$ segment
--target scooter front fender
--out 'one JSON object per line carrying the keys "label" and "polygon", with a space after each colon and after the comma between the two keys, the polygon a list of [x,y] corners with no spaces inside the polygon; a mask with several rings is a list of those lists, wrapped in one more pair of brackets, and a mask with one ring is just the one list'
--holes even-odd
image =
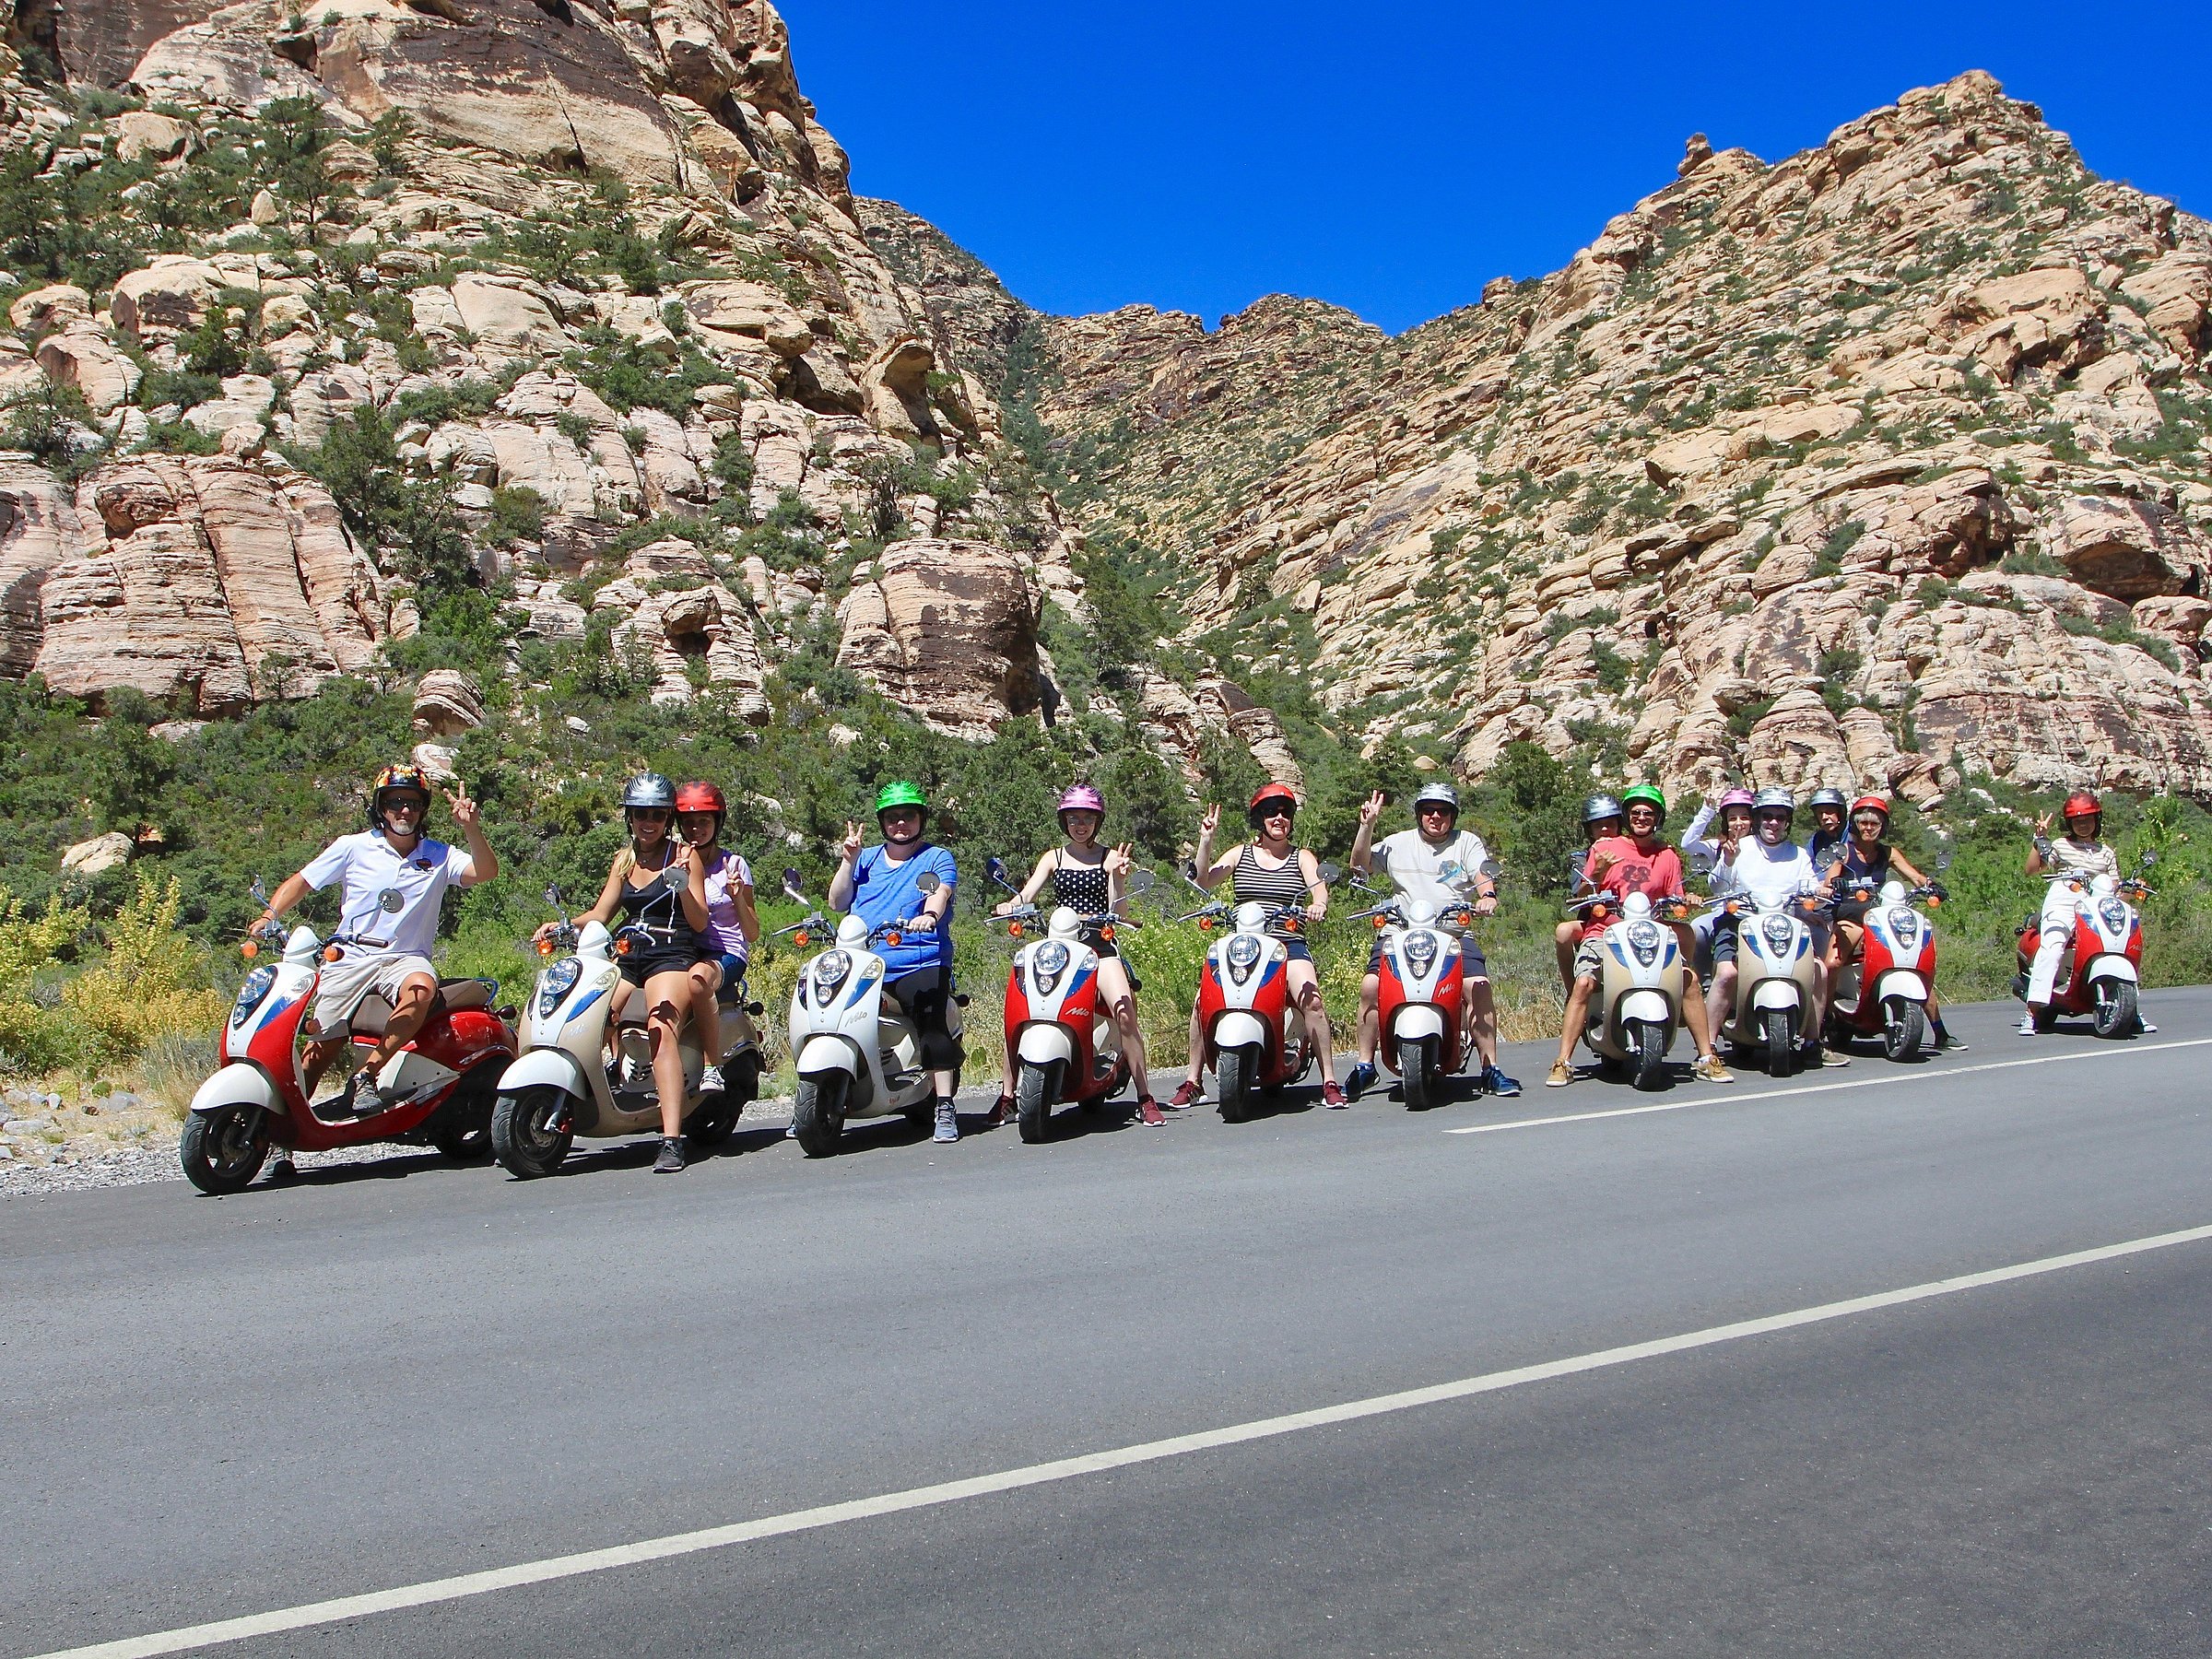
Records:
{"label": "scooter front fender", "polygon": [[2085,977],[2085,982],[2092,983],[2100,979],[2118,980],[2132,982],[2139,982],[2139,972],[2135,962],[2124,955],[2112,953],[2099,956],[2091,964]]}
{"label": "scooter front fender", "polygon": [[837,1071],[857,1078],[865,1069],[865,1064],[853,1043],[839,1034],[823,1033],[812,1036],[806,1041],[794,1061],[794,1068],[801,1076],[819,1076]]}
{"label": "scooter front fender", "polygon": [[1652,989],[1630,990],[1619,999],[1615,1015],[1615,1023],[1622,1026],[1635,1021],[1671,1026],[1675,1018],[1673,1006],[1664,993]]}
{"label": "scooter front fender", "polygon": [[1435,1004],[1407,1002],[1395,1010],[1389,1028],[1391,1035],[1397,1040],[1441,1040],[1445,1032],[1445,1021],[1441,1011]]}
{"label": "scooter front fender", "polygon": [[1911,1002],[1925,1004],[1929,994],[1925,982],[1915,971],[1893,971],[1883,975],[1877,983],[1877,1001],[1885,1002],[1893,997],[1902,997]]}
{"label": "scooter front fender", "polygon": [[531,1087],[552,1087],[580,1101],[590,1101],[591,1090],[575,1058],[563,1049],[550,1047],[533,1050],[520,1056],[501,1072],[498,1086],[500,1094],[514,1094]]}
{"label": "scooter front fender", "polygon": [[1256,1015],[1246,1010],[1230,1009],[1221,1014],[1212,1028],[1211,1041],[1218,1050],[1242,1048],[1265,1049],[1269,1041],[1266,1024]]}
{"label": "scooter front fender", "polygon": [[275,1113],[283,1111],[276,1090],[266,1075],[256,1065],[238,1060],[221,1067],[200,1086],[190,1103],[191,1112],[206,1114],[239,1106],[255,1106]]}
{"label": "scooter front fender", "polygon": [[1777,1008],[1790,1008],[1801,1006],[1803,997],[1799,988],[1792,979],[1776,979],[1763,982],[1754,988],[1751,998],[1751,1008],[1761,1011]]}
{"label": "scooter front fender", "polygon": [[1072,1063],[1075,1057],[1075,1044],[1066,1030],[1056,1023],[1035,1021],[1026,1026],[1019,1034],[1017,1052],[1019,1061],[1041,1065]]}

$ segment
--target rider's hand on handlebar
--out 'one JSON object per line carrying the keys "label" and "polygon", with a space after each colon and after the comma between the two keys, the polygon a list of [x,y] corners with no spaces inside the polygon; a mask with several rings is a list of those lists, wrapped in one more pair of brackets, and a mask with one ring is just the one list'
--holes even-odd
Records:
{"label": "rider's hand on handlebar", "polygon": [[1499,902],[1494,895],[1478,897],[1471,907],[1473,913],[1477,916],[1486,917],[1495,914],[1499,907]]}
{"label": "rider's hand on handlebar", "polygon": [[938,925],[937,918],[928,912],[924,912],[910,919],[902,924],[904,930],[910,932],[935,932]]}

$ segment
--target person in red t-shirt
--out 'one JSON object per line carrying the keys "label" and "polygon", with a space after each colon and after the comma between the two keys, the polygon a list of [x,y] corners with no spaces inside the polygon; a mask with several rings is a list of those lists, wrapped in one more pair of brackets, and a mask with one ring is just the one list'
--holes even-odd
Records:
{"label": "person in red t-shirt", "polygon": [[[1631,892],[1642,892],[1654,902],[1683,891],[1683,870],[1677,852],[1658,838],[1665,806],[1659,790],[1647,785],[1623,793],[1628,835],[1597,841],[1590,849],[1577,896],[1604,890],[1624,900]],[[1559,1054],[1546,1083],[1560,1088],[1573,1081],[1572,1052],[1583,1031],[1603,970],[1599,941],[1610,922],[1586,921],[1575,959],[1573,986],[1568,1001]],[[1701,990],[1694,967],[1695,943],[1690,927],[1677,923],[1676,930],[1685,962],[1681,1015],[1699,1052],[1692,1076],[1712,1082],[1731,1082],[1734,1078],[1714,1054]]]}

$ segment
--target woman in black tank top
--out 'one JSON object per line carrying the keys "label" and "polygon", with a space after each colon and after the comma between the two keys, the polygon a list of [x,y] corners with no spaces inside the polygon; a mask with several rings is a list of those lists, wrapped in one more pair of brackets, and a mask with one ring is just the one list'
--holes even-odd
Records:
{"label": "woman in black tank top", "polygon": [[[1099,839],[1104,815],[1104,798],[1094,787],[1078,784],[1063,793],[1057,813],[1066,842],[1042,854],[1018,895],[996,907],[999,915],[1034,901],[1050,882],[1053,902],[1086,917],[1125,914],[1127,900],[1123,882],[1133,863],[1133,844],[1107,848]],[[1139,1098],[1140,1118],[1153,1127],[1166,1122],[1150,1091],[1146,1050],[1134,1000],[1135,983],[1112,943],[1102,936],[1101,923],[1084,929],[1083,939],[1098,954],[1099,1002],[1111,1011]],[[1004,1123],[1015,1105],[1010,1091],[1016,1070],[1010,1051],[1006,1054],[1001,1093],[990,1117],[994,1125]]]}
{"label": "woman in black tank top", "polygon": [[[1327,913],[1328,893],[1312,851],[1293,846],[1297,798],[1286,785],[1269,784],[1254,794],[1248,810],[1253,839],[1216,859],[1212,842],[1219,825],[1220,807],[1209,805],[1202,821],[1195,859],[1195,880],[1209,892],[1227,877],[1236,902],[1259,902],[1272,909],[1302,901],[1310,919],[1319,921]],[[1347,1104],[1334,1070],[1333,1034],[1307,940],[1277,924],[1270,925],[1270,935],[1285,943],[1288,953],[1287,990],[1300,1009],[1321,1062],[1324,1103],[1334,1109]],[[1190,1025],[1190,1057],[1184,1079],[1170,1104],[1185,1109],[1201,1098],[1206,1036],[1194,1004]]]}

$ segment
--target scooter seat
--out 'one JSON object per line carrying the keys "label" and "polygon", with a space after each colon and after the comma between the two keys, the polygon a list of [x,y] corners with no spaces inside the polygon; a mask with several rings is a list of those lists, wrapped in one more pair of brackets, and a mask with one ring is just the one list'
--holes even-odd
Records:
{"label": "scooter seat", "polygon": [[481,978],[441,980],[439,987],[440,995],[449,1012],[488,1006],[497,990],[496,982]]}

